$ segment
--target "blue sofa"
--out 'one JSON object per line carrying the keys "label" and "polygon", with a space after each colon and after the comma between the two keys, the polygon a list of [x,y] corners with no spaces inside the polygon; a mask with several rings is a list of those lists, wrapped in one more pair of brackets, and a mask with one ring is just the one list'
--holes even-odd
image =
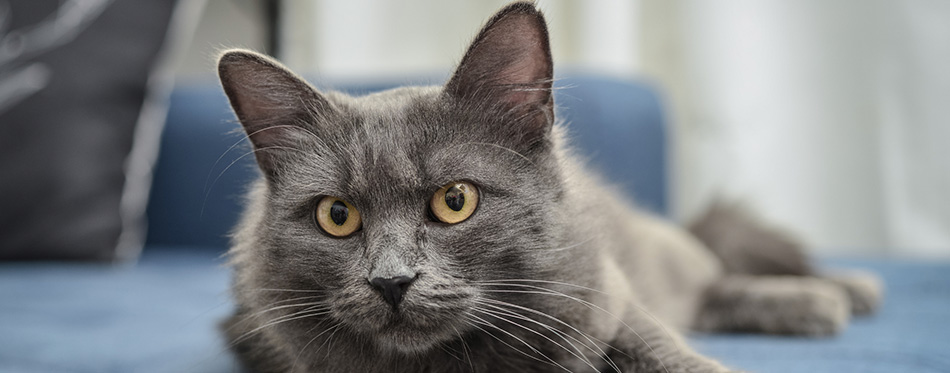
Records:
{"label": "blue sofa", "polygon": [[[149,232],[147,247],[138,263],[118,265],[53,263],[0,263],[0,372],[231,372],[240,371],[216,330],[217,322],[231,311],[228,292],[229,274],[221,256],[227,246],[227,232],[236,220],[245,184],[256,176],[253,159],[218,86],[211,81],[177,88],[173,95],[148,210]],[[693,335],[690,340],[699,349],[741,370],[767,372],[950,372],[950,265],[900,261],[864,260],[825,260],[828,266],[863,266],[883,275],[889,292],[878,315],[856,321],[841,335],[827,340],[749,335]],[[559,80],[558,102],[579,147],[591,163],[643,206],[661,215],[667,213],[667,143],[663,103],[654,89],[646,84],[583,75]],[[359,94],[395,86],[396,84],[344,85],[346,91]]]}

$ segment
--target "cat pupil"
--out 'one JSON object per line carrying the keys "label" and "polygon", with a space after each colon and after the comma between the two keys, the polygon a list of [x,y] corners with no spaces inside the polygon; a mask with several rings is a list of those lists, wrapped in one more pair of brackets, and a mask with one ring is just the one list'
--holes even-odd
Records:
{"label": "cat pupil", "polygon": [[445,194],[445,201],[447,206],[454,211],[459,211],[463,208],[465,201],[464,192],[458,186],[454,186],[447,190]]}
{"label": "cat pupil", "polygon": [[332,221],[336,224],[341,226],[347,221],[348,215],[348,209],[344,203],[340,201],[335,201],[332,205],[330,209],[330,217]]}

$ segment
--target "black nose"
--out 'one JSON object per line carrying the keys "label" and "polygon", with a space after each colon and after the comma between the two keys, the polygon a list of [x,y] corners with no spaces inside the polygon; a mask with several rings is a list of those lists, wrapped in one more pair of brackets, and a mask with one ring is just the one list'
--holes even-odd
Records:
{"label": "black nose", "polygon": [[398,277],[386,278],[377,277],[370,280],[370,284],[378,290],[382,295],[385,301],[395,309],[399,304],[408,288],[415,279],[415,277],[397,276]]}

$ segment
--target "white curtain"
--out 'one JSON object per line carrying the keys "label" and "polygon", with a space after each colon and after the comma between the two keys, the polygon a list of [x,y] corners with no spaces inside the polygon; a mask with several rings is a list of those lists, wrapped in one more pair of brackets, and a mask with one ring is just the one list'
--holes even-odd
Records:
{"label": "white curtain", "polygon": [[950,2],[919,0],[762,0],[678,1],[658,0],[644,2],[645,71],[660,78],[671,91],[676,118],[676,207],[681,218],[697,212],[715,193],[740,197],[777,222],[804,236],[822,254],[885,254],[950,257],[950,55]]}
{"label": "white curtain", "polygon": [[[493,13],[511,1],[507,0],[462,1],[422,0],[285,0],[282,15],[283,60],[292,68],[330,78],[358,79],[389,78],[411,75],[431,75],[435,72],[449,73],[481,26]],[[545,13],[550,26],[552,52],[559,66],[593,69],[618,76],[632,76],[638,69],[638,1],[620,0],[537,0],[537,4]]]}
{"label": "white curtain", "polygon": [[[950,0],[597,0],[593,1],[539,0],[539,5],[548,15],[554,54],[560,68],[573,67],[626,77],[639,76],[658,81],[669,99],[673,132],[673,204],[677,218],[685,219],[697,213],[715,194],[741,198],[769,218],[806,239],[820,254],[847,254],[937,256],[950,257],[950,55]],[[431,76],[433,72],[448,73],[483,21],[508,1],[366,0],[329,1],[285,0],[282,58],[294,69],[326,79]]]}

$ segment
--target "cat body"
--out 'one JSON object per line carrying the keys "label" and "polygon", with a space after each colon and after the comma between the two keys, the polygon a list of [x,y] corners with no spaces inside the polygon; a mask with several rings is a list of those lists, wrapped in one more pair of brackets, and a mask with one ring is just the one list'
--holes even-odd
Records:
{"label": "cat body", "polygon": [[[246,51],[227,51],[220,58],[219,71],[225,91],[252,143],[263,177],[250,188],[246,212],[235,233],[229,256],[235,271],[233,290],[238,310],[224,328],[232,347],[249,369],[262,372],[489,372],[618,371],[622,372],[727,371],[722,365],[689,349],[677,332],[687,328],[820,335],[834,333],[845,325],[855,303],[874,308],[880,291],[869,277],[818,278],[806,264],[785,266],[788,273],[774,273],[767,263],[790,258],[805,263],[800,247],[725,206],[708,219],[742,222],[741,237],[729,236],[737,230],[700,220],[694,234],[637,210],[573,156],[562,127],[555,123],[551,79],[553,71],[543,16],[529,3],[514,3],[498,12],[479,33],[452,78],[444,87],[406,87],[360,97],[318,91],[268,57]],[[749,254],[760,242],[778,254]],[[724,265],[732,257],[746,266]],[[767,273],[750,273],[757,268],[770,268]]]}

